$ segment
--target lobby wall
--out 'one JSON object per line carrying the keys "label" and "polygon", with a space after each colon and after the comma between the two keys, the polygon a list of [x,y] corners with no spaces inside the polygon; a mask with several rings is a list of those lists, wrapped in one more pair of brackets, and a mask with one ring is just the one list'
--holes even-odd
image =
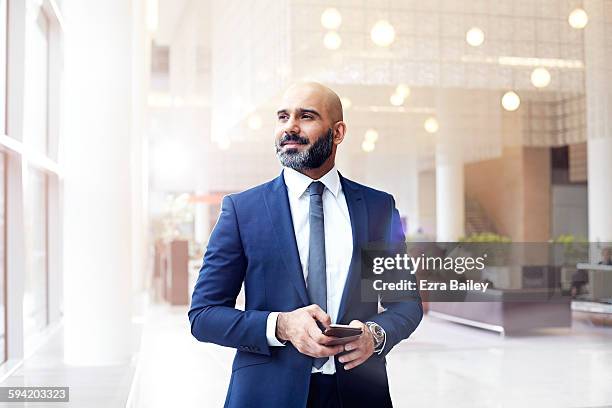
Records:
{"label": "lobby wall", "polygon": [[509,236],[514,242],[530,242],[547,241],[550,237],[551,188],[550,177],[550,152],[548,148],[542,148],[513,146],[504,148],[502,156],[496,159],[466,164],[465,169],[465,187],[467,197],[477,200],[495,226],[499,234]]}

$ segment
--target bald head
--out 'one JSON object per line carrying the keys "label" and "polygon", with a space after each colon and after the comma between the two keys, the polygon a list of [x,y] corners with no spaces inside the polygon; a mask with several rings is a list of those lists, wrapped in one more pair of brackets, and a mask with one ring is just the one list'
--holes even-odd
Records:
{"label": "bald head", "polygon": [[313,105],[310,107],[317,107],[322,110],[321,114],[330,120],[331,124],[341,121],[343,121],[343,112],[341,102],[339,96],[331,89],[317,82],[300,82],[292,85],[286,90],[283,96],[283,102],[300,103],[306,105]]}
{"label": "bald head", "polygon": [[277,113],[277,120],[275,130],[275,145],[278,158],[283,166],[292,168],[303,173],[316,180],[322,176],[334,166],[337,147],[343,140],[346,132],[346,125],[343,121],[343,115],[340,99],[336,93],[321,84],[313,82],[303,82],[292,85],[284,94]]}

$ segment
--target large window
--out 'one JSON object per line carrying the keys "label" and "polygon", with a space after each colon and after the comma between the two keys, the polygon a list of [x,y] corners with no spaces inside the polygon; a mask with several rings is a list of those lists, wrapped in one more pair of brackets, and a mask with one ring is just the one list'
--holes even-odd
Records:
{"label": "large window", "polygon": [[[8,0],[0,0],[0,362],[18,360],[46,339],[46,327],[60,319],[61,273],[61,258],[59,193],[61,189],[60,167],[57,162],[58,152],[60,91],[61,87],[63,22],[56,0],[32,1]],[[9,26],[11,35],[6,35]]]}
{"label": "large window", "polygon": [[[6,347],[7,343],[6,328],[6,270],[6,233],[7,229],[6,224],[6,158],[5,153],[0,146],[0,364],[6,360]],[[6,0],[0,0],[0,135],[4,136],[6,133],[6,89],[7,23],[7,5]]]}

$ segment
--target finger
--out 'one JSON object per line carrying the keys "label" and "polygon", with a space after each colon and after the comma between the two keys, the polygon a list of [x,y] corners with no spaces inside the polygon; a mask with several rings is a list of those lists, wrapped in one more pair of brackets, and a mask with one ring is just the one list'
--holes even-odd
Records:
{"label": "finger", "polygon": [[334,356],[344,351],[343,347],[341,346],[321,346],[325,351],[325,356]]}
{"label": "finger", "polygon": [[[320,332],[317,327],[317,330],[312,329],[314,330],[308,332],[308,333],[313,340],[317,343],[323,345],[328,345],[331,341],[336,340],[337,340],[337,338],[329,336],[326,335]],[[342,346],[342,350],[344,349]]]}
{"label": "finger", "polygon": [[356,350],[349,353],[344,354],[338,358],[338,361],[342,363],[349,363],[353,361],[363,357],[363,352],[360,350]]}
{"label": "finger", "polygon": [[306,331],[310,338],[319,344],[325,345],[336,338],[323,334],[319,326],[312,320],[307,324]]}
{"label": "finger", "polygon": [[305,353],[313,357],[324,357],[325,351],[326,351],[324,347],[316,342],[311,338],[305,338],[303,341],[303,347],[307,353]]}
{"label": "finger", "polygon": [[306,329],[305,327],[308,336],[314,340],[316,340],[321,336],[323,335],[321,330],[314,320],[312,320],[307,323]]}
{"label": "finger", "polygon": [[[328,346],[330,342],[335,341],[333,340],[338,340],[338,338],[325,335],[321,333],[322,334],[319,334],[317,338],[314,338],[315,341],[320,344]],[[344,351],[344,347],[342,345],[339,347],[341,351]]]}
{"label": "finger", "polygon": [[354,327],[361,328],[363,327],[363,323],[361,321],[357,320],[352,320],[349,324],[349,326]]}
{"label": "finger", "polygon": [[361,341],[359,339],[354,341],[353,341],[344,345],[344,350],[349,351],[355,350],[359,349],[361,345]]}
{"label": "finger", "polygon": [[327,328],[331,324],[331,320],[330,316],[317,305],[315,304],[316,305],[311,305],[311,316],[313,317],[320,322]]}
{"label": "finger", "polygon": [[[306,332],[311,339],[317,343],[322,345],[326,345],[330,342],[336,338],[330,336],[324,335],[318,325],[312,320],[306,328]],[[343,346],[341,349],[343,350]]]}
{"label": "finger", "polygon": [[349,324],[349,326],[358,328],[362,329],[361,335],[359,336],[363,336],[366,330],[366,328],[365,324],[358,320],[352,320]]}
{"label": "finger", "polygon": [[312,341],[308,341],[306,347],[309,352],[308,354],[314,357],[328,357],[333,356],[343,351],[339,346],[324,346]]}
{"label": "finger", "polygon": [[361,358],[356,360],[355,360],[348,364],[344,365],[344,369],[347,370],[349,370],[358,366],[367,360],[365,358]]}

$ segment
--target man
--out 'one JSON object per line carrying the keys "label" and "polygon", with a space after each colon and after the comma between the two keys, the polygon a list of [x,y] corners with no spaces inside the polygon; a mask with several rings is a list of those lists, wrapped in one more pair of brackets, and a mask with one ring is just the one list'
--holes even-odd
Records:
{"label": "man", "polygon": [[[346,132],[340,100],[333,91],[317,83],[301,83],[290,87],[284,95],[277,117],[275,140],[277,156],[284,168],[280,176],[269,182],[246,191],[224,197],[219,218],[213,230],[193,294],[189,316],[192,334],[199,340],[237,348],[225,407],[315,407],[376,408],[392,406],[387,381],[385,357],[392,347],[414,331],[423,316],[420,300],[385,304],[386,310],[379,314],[378,302],[365,302],[360,295],[360,249],[369,242],[404,242],[404,237],[398,212],[390,195],[358,184],[341,176],[335,168],[336,151]],[[332,338],[323,334],[320,326],[327,327],[332,323],[349,324],[364,329],[359,338],[343,346],[328,345]],[[235,310],[235,301],[244,282],[246,311]]]}
{"label": "man", "polygon": [[612,248],[608,247],[604,247],[601,252],[602,256],[602,260],[598,263],[601,265],[605,265],[612,266]]}

